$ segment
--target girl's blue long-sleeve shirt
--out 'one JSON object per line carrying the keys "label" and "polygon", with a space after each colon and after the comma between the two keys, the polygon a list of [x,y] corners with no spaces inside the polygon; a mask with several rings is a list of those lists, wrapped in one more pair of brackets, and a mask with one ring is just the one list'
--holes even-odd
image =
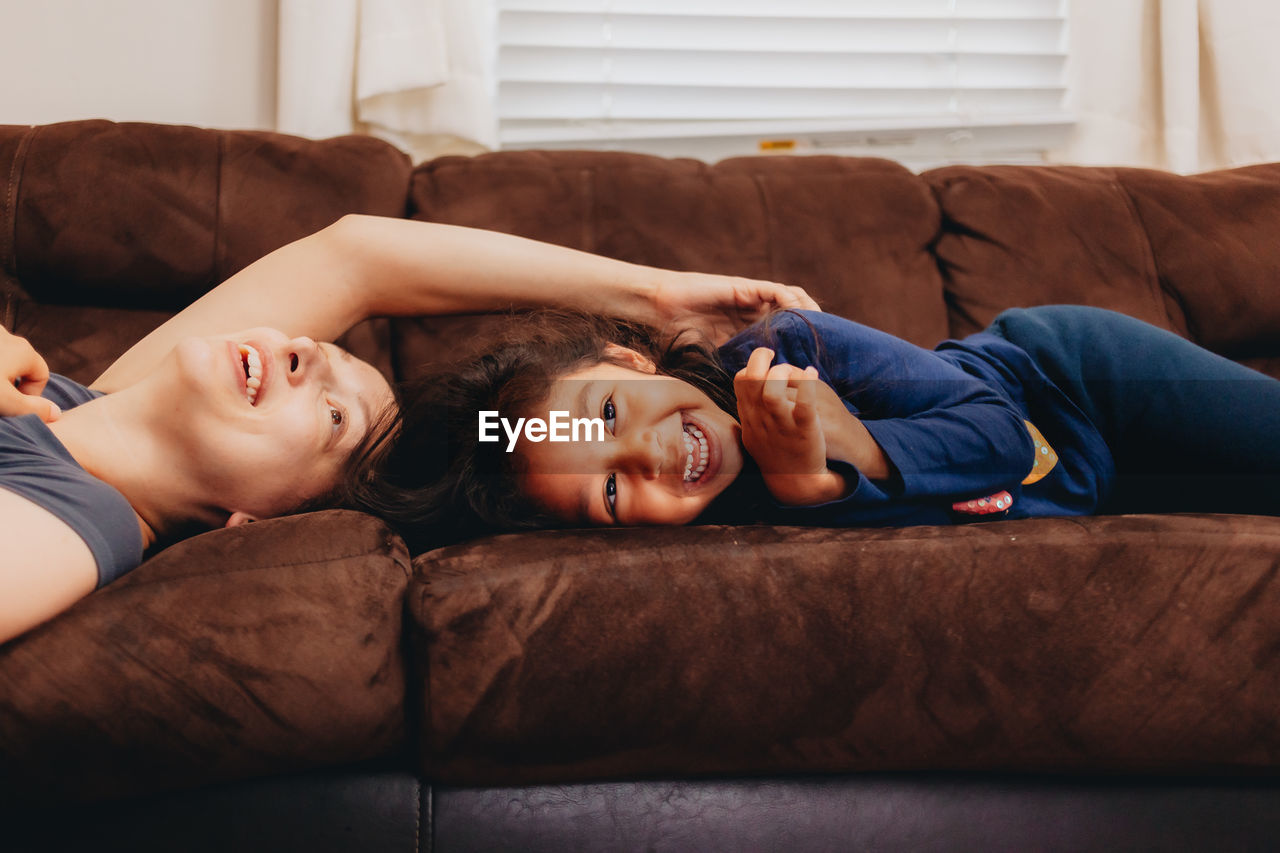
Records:
{"label": "girl's blue long-sleeve shirt", "polygon": [[[912,525],[1053,515],[1080,515],[1094,512],[1114,482],[1115,464],[1100,433],[1067,395],[1051,382],[1023,349],[990,331],[942,343],[933,352],[853,321],[818,312],[788,310],[744,331],[720,348],[721,363],[732,373],[744,367],[753,349],[763,346],[776,351],[775,362],[815,367],[881,447],[894,469],[890,480],[872,481],[847,462],[829,460],[830,467],[843,475],[851,490],[843,499],[815,506],[787,507],[773,502],[766,520],[782,523],[833,525]],[[1038,449],[1027,422],[1035,425],[1058,459],[1043,478],[1025,486]],[[1001,513],[976,515],[953,506],[1007,492],[1013,502]]]}

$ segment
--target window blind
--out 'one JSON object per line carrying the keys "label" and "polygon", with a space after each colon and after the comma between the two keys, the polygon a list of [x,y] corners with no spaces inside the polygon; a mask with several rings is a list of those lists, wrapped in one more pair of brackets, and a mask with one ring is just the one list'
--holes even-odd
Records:
{"label": "window blind", "polygon": [[1029,127],[1063,127],[1070,120],[1063,107],[1066,92],[1067,30],[1065,0],[497,0],[497,101],[502,147],[594,147],[661,148],[674,140],[717,139],[732,153],[805,147],[838,147],[841,139],[876,143],[941,132],[954,142],[985,128],[1016,128],[1027,145]]}

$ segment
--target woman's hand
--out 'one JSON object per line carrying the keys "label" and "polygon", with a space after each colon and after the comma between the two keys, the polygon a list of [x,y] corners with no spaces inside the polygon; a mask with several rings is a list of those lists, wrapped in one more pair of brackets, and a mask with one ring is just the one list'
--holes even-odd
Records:
{"label": "woman's hand", "polygon": [[795,506],[813,505],[837,499],[845,494],[848,487],[842,476],[827,467],[827,443],[819,413],[818,386],[823,385],[814,367],[802,369],[788,364],[770,365],[775,354],[767,348],[756,348],[745,366],[735,377],[735,386],[744,447],[760,467],[766,486],[779,503]]}
{"label": "woman's hand", "polygon": [[51,401],[40,396],[49,378],[49,371],[46,363],[25,338],[14,335],[0,326],[0,372],[4,380],[0,385],[0,416],[38,414],[45,423],[55,421],[60,415],[60,409]]}
{"label": "woman's hand", "polygon": [[739,331],[776,309],[793,309],[821,310],[815,301],[800,287],[744,278],[700,273],[672,272],[656,284],[652,299],[659,326],[671,323],[688,326],[704,333],[715,345],[723,344]]}

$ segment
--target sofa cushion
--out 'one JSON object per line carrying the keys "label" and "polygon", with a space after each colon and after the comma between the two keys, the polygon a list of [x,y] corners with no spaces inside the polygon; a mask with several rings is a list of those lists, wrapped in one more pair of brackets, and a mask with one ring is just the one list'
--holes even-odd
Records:
{"label": "sofa cushion", "polygon": [[846,530],[767,527],[598,530],[511,535],[437,551],[418,558],[408,601],[420,662],[411,691],[420,697],[423,769],[447,783],[507,784],[666,775],[895,770],[1188,771],[1273,767],[1280,759],[1280,732],[1273,723],[1280,686],[1280,519],[1240,516],[1115,516],[991,523],[953,528]]}
{"label": "sofa cushion", "polygon": [[1161,327],[1185,333],[1171,318],[1144,227],[1114,170],[1090,168],[980,167],[954,166],[927,172],[922,177],[933,189],[942,212],[942,231],[935,250],[951,310],[952,334],[958,337],[982,330],[1005,307],[1047,304],[1086,304],[1116,310]]}
{"label": "sofa cushion", "polygon": [[0,155],[13,158],[0,164],[5,204],[0,233],[12,232],[10,251],[0,251],[6,272],[40,301],[178,309],[265,253],[326,226],[350,211],[403,217],[409,170],[407,157],[386,143],[364,136],[315,141],[275,133],[218,131],[189,127],[123,123],[93,120],[32,127],[0,126]]}
{"label": "sofa cushion", "polygon": [[[1187,176],[1135,169],[1116,170],[1118,179],[1130,199],[1149,239],[1157,273],[1172,313],[1194,341],[1234,359],[1247,360],[1280,356],[1280,229],[1280,163]],[[1280,369],[1267,371],[1280,377]]]}
{"label": "sofa cushion", "polygon": [[1199,344],[1278,376],[1276,334],[1280,321],[1280,243],[1274,224],[1280,220],[1280,163],[1190,176],[1140,169],[987,167],[950,167],[925,173],[941,207],[944,225],[936,249],[957,336],[980,330],[1005,307],[1060,303],[1087,304],[1117,310],[1191,338]]}
{"label": "sofa cushion", "polygon": [[0,647],[0,796],[106,798],[361,760],[393,752],[404,743],[404,665],[400,643],[408,560],[402,544],[381,522],[359,513],[330,511],[211,532],[168,548],[116,583],[94,593],[57,618]]}
{"label": "sofa cushion", "polygon": [[[412,177],[412,217],[431,221],[493,229],[651,266],[738,275],[804,286],[828,310],[931,346],[948,335],[939,271],[929,249],[938,232],[939,213],[926,185],[903,167],[885,160],[829,157],[733,159],[715,165],[632,154],[588,152],[506,152],[471,158],[446,157],[419,166]],[[415,365],[458,357],[460,342],[477,340],[488,323],[471,317],[424,321],[396,321],[397,363]]]}
{"label": "sofa cushion", "polygon": [[[318,141],[272,133],[218,130],[93,120],[32,127],[0,125],[0,297],[6,326],[28,337],[54,368],[85,384],[90,382],[130,345],[214,285],[273,249],[320,229],[349,212],[404,216],[410,169],[408,157],[380,139],[352,136]],[[367,323],[341,341],[359,355],[390,373],[385,323]]]}

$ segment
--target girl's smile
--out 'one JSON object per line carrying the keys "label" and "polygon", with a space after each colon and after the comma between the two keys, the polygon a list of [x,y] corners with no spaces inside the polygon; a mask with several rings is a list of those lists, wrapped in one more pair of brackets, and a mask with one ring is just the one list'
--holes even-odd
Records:
{"label": "girl's smile", "polygon": [[740,474],[743,464],[739,424],[694,386],[675,378],[652,373],[652,363],[638,356],[634,369],[606,362],[573,372],[555,383],[546,402],[548,410],[568,410],[573,417],[599,417],[606,423],[604,441],[520,443],[517,450],[526,466],[520,482],[526,494],[558,518],[574,524],[595,525],[689,524]]}
{"label": "girl's smile", "polygon": [[713,428],[690,413],[685,413],[683,421],[683,439],[687,455],[683,473],[686,489],[691,492],[695,491],[713,480],[720,469],[723,457],[722,445]]}

